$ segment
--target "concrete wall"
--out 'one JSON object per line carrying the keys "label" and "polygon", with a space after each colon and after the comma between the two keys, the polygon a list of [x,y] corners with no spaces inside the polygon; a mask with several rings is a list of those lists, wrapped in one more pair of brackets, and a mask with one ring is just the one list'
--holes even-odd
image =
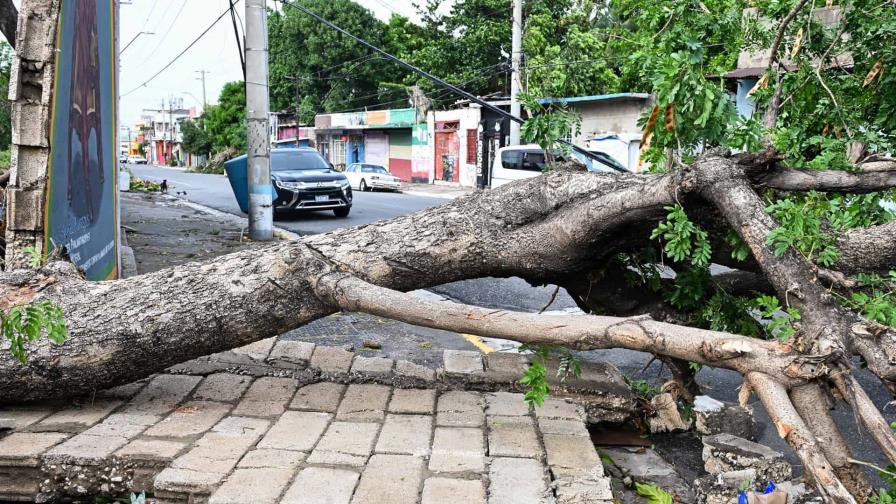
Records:
{"label": "concrete wall", "polygon": [[644,99],[626,99],[620,100],[585,103],[570,103],[570,108],[579,112],[582,116],[581,131],[580,135],[573,139],[575,145],[586,146],[588,140],[605,133],[640,133],[640,129],[637,124],[638,119],[647,106],[648,100]]}

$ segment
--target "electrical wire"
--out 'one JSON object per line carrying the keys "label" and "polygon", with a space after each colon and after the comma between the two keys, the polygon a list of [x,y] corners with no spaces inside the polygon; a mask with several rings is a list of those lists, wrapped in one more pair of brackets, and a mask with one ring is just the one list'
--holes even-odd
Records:
{"label": "electrical wire", "polygon": [[175,25],[177,20],[187,4],[187,0],[183,0],[179,9],[175,15],[173,21],[169,25],[165,33],[161,37],[158,44],[151,50],[149,56],[142,59],[147,60],[152,57],[159,48],[165,41],[167,36]]}
{"label": "electrical wire", "polygon": [[160,75],[178,60],[182,56],[204,37],[214,26],[230,12],[230,7],[220,14],[207,28],[184,49],[161,69],[148,79],[138,86],[125,93],[120,95],[121,98],[125,97],[144,87]]}

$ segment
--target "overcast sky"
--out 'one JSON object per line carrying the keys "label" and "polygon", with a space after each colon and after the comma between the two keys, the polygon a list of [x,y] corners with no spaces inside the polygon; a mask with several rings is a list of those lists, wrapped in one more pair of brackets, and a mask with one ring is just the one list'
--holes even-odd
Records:
{"label": "overcast sky", "polygon": [[[143,83],[161,69],[228,8],[228,0],[130,0],[131,4],[122,4],[120,9],[121,49],[131,43],[121,55],[120,91],[122,95],[120,117],[122,126],[133,126],[146,108],[158,108],[171,97],[182,98],[186,108],[202,104],[202,85],[197,70],[206,70],[206,93],[209,104],[215,103],[224,83],[243,79],[232,23],[229,14],[218,22],[210,32],[170,67],[143,88]],[[368,0],[360,3],[386,21],[393,12],[417,19],[412,0]],[[243,0],[239,0],[236,7],[240,17],[244,17],[245,5]],[[153,35],[142,34],[138,36],[139,32],[153,32]],[[273,6],[275,2],[268,0],[268,5]]]}

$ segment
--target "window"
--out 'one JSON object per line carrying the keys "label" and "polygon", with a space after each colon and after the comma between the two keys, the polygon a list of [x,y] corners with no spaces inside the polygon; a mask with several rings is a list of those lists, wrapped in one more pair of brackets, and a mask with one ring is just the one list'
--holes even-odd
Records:
{"label": "window", "polygon": [[388,171],[384,167],[377,165],[363,164],[365,165],[361,165],[361,171],[365,173],[373,173],[388,174]]}
{"label": "window", "polygon": [[539,172],[543,171],[546,163],[543,151],[539,150],[504,150],[501,155],[502,166],[506,169],[533,171]]}
{"label": "window", "polygon": [[522,156],[522,151],[516,150],[506,150],[501,153],[501,159],[502,167],[506,169],[520,169],[520,164]]}
{"label": "window", "polygon": [[476,129],[468,129],[467,132],[466,160],[466,163],[475,165],[477,159],[478,137],[478,133]]}
{"label": "window", "polygon": [[336,137],[333,138],[331,155],[333,164],[337,166],[344,166],[346,162],[346,142],[340,138]]}
{"label": "window", "polygon": [[329,165],[316,151],[308,150],[274,149],[271,154],[271,167],[272,171],[302,170],[322,170],[329,169]]}

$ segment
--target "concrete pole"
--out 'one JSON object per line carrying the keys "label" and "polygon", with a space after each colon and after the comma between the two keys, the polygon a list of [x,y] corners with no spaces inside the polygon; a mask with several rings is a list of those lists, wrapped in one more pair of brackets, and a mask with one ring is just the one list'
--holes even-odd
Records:
{"label": "concrete pole", "polygon": [[[520,90],[521,77],[520,72],[522,49],[522,36],[523,0],[512,0],[513,17],[512,22],[511,87],[510,93],[511,95],[510,113],[515,116],[520,117],[520,103],[518,97]],[[510,121],[510,134],[509,145],[520,145],[520,124],[514,121]]]}
{"label": "concrete pole", "polygon": [[203,113],[207,109],[206,86],[206,74],[211,73],[204,70],[195,71],[200,74],[201,77],[197,78],[202,81],[202,95]]}
{"label": "concrete pole", "polygon": [[246,83],[247,153],[249,208],[249,235],[251,239],[259,241],[269,241],[273,239],[273,218],[270,161],[270,149],[268,131],[269,109],[268,80],[268,67],[266,9],[265,0],[246,0],[246,28],[245,39]]}

